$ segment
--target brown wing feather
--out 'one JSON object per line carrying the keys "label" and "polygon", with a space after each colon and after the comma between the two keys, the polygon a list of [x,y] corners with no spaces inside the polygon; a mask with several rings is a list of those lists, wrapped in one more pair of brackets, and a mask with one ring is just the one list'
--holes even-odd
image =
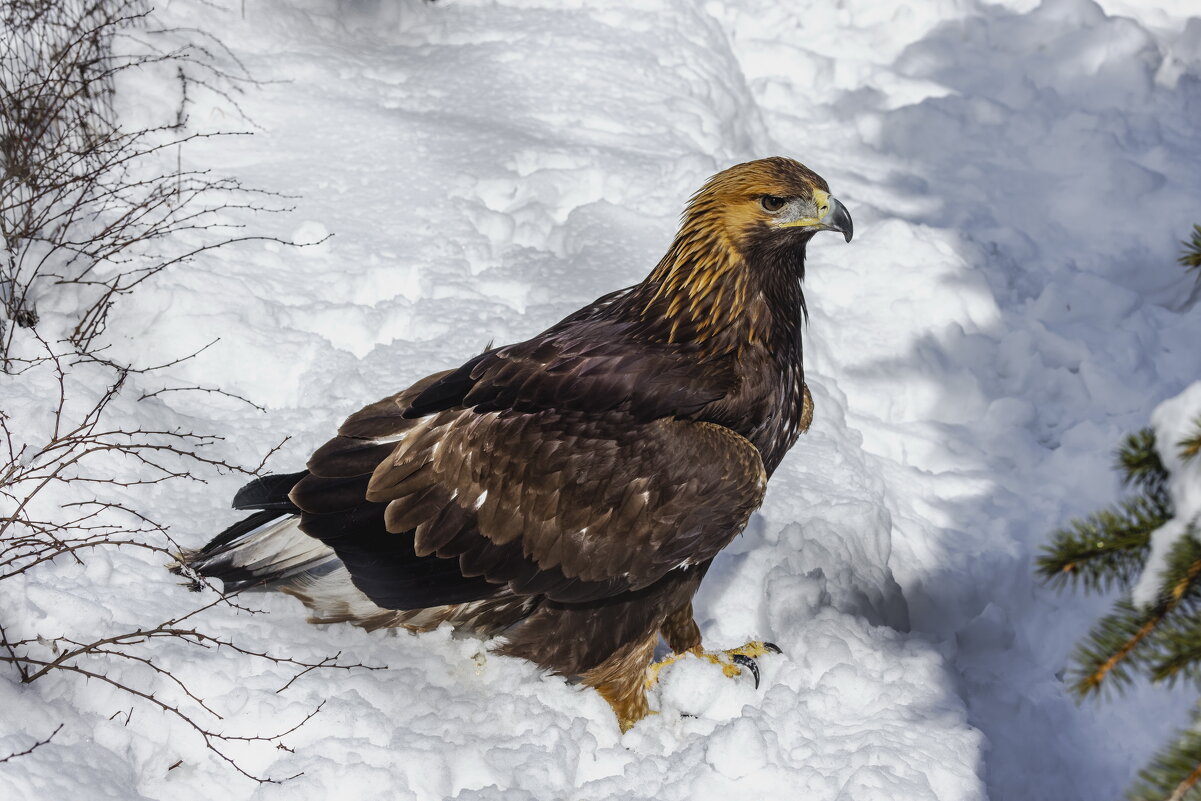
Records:
{"label": "brown wing feather", "polygon": [[[425,391],[452,374],[454,370],[446,370],[422,378],[407,389],[371,404],[351,415],[339,428],[339,438],[378,441],[393,441],[418,422],[404,415],[415,399]],[[323,463],[323,456],[336,448],[330,448],[337,439],[318,450],[312,457],[308,466],[310,472],[321,476],[319,469]]]}
{"label": "brown wing feather", "polygon": [[[739,379],[723,367],[730,353],[707,367],[677,346],[631,339],[622,325],[577,314],[535,339],[479,355],[457,369],[427,377],[403,392],[369,406],[347,419],[337,437],[313,454],[308,475],[293,488],[291,499],[304,512],[351,513],[356,505],[384,507],[382,526],[402,539],[405,553],[382,562],[370,557],[386,543],[359,541],[342,529],[332,541],[314,527],[311,532],[333,546],[362,590],[383,605],[389,569],[435,569],[429,561],[458,563],[458,575],[565,602],[584,602],[647,586],[677,566],[709,560],[740,531],[762,498],[766,480],[760,454],[748,440],[721,426],[682,419],[731,390]],[[412,596],[397,593],[392,603],[413,603]],[[361,477],[357,487],[345,477]]]}
{"label": "brown wing feather", "polygon": [[745,438],[717,425],[664,418],[640,425],[617,411],[600,416],[554,411],[526,414],[453,410],[420,421],[373,474],[367,493],[368,501],[388,502],[388,530],[400,533],[416,528],[416,553],[453,557],[470,553],[471,569],[498,583],[516,579],[505,545],[519,544],[521,553],[541,569],[557,568],[565,578],[591,582],[617,582],[622,590],[645,587],[682,563],[696,564],[712,557],[738,533],[761,501],[767,481],[758,452]]}

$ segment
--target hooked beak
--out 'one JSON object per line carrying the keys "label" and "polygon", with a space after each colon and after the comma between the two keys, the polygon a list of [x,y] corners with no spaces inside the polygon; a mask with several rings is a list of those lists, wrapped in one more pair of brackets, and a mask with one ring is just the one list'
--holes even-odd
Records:
{"label": "hooked beak", "polygon": [[810,217],[802,217],[781,223],[780,227],[796,227],[814,230],[830,230],[842,233],[846,242],[850,242],[853,235],[853,223],[850,215],[845,206],[835,198],[822,191],[814,191],[813,198],[816,208],[816,216]]}
{"label": "hooked beak", "polygon": [[836,231],[842,233],[846,242],[850,242],[853,235],[853,221],[844,205],[834,197],[827,197],[828,211],[820,218],[822,229]]}

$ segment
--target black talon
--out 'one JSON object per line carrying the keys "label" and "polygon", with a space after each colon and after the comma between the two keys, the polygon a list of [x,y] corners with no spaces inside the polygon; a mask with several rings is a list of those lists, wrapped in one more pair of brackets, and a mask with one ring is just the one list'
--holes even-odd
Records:
{"label": "black talon", "polygon": [[762,646],[768,651],[779,654],[783,653],[781,649],[774,643],[765,641]]}
{"label": "black talon", "polygon": [[733,654],[732,661],[739,666],[744,667],[750,670],[754,678],[754,685],[756,689],[760,686],[760,671],[756,662],[753,658],[740,654]]}

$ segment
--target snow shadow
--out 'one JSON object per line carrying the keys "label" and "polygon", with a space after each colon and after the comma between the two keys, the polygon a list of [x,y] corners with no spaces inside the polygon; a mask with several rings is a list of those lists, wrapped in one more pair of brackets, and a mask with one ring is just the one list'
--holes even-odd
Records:
{"label": "snow shadow", "polygon": [[1196,347],[1201,315],[1189,311],[1192,283],[1175,263],[1177,244],[1195,220],[1201,169],[1188,119],[1201,107],[1201,70],[1174,51],[1174,33],[1152,32],[1131,19],[1108,16],[1090,0],[1055,0],[1023,13],[979,3],[964,20],[941,25],[902,52],[893,69],[929,93],[922,101],[889,110],[885,94],[869,88],[842,97],[841,114],[879,117],[876,148],[901,168],[885,177],[880,214],[909,223],[905,231],[884,223],[876,234],[861,226],[869,258],[883,262],[900,320],[882,321],[884,326],[911,324],[914,334],[879,348],[873,357],[838,373],[852,426],[860,429],[896,491],[895,568],[911,607],[913,629],[951,643],[971,722],[989,738],[985,779],[993,800],[1116,798],[1176,724],[1184,725],[1185,696],[1156,688],[1077,707],[1061,678],[1072,647],[1112,600],[1053,593],[1034,578],[1034,558],[1055,528],[1116,498],[1111,454],[1121,434],[1146,425],[1150,410],[1201,373]]}

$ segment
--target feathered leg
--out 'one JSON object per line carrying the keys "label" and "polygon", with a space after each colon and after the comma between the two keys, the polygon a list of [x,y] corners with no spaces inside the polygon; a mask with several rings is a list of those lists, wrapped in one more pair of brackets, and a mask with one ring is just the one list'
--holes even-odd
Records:
{"label": "feathered leg", "polygon": [[666,618],[661,628],[661,633],[668,646],[677,654],[688,652],[700,653],[701,649],[701,633],[694,619],[692,603],[689,602]]}
{"label": "feathered leg", "polygon": [[649,636],[624,645],[598,666],[582,674],[581,679],[584,683],[595,688],[613,709],[623,732],[651,713],[646,695],[646,676],[658,638],[658,632],[652,632]]}

